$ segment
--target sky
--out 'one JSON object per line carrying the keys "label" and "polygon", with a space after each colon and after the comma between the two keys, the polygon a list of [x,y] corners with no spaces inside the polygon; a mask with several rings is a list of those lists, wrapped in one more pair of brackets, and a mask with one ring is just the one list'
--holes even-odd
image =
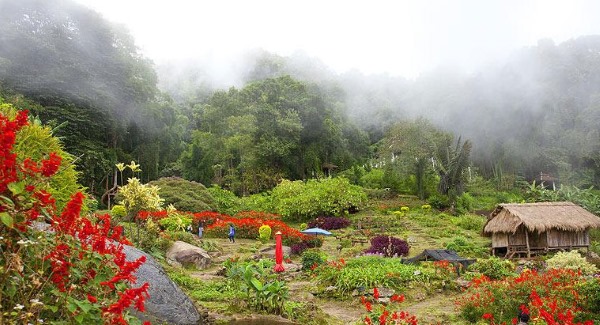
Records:
{"label": "sky", "polygon": [[75,0],[80,3],[97,11],[109,20],[126,26],[143,53],[158,65],[172,60],[201,58],[219,65],[233,64],[237,58],[249,51],[263,49],[286,57],[299,51],[311,57],[317,58],[338,73],[354,69],[367,74],[386,74],[411,78],[440,66],[455,66],[467,72],[502,59],[523,47],[536,45],[539,39],[551,39],[558,43],[583,35],[600,34],[600,21],[597,16],[600,9],[600,0],[419,0],[410,1],[396,0],[346,1],[336,0],[209,0]]}

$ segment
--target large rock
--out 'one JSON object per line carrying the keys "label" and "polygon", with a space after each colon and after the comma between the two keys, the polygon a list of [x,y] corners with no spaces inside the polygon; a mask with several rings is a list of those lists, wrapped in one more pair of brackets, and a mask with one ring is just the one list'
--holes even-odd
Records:
{"label": "large rock", "polygon": [[167,262],[172,265],[177,266],[182,266],[186,267],[190,265],[194,265],[198,269],[205,269],[209,267],[211,263],[211,258],[205,250],[196,246],[187,243],[182,241],[176,241],[169,249],[166,254]]}
{"label": "large rock", "polygon": [[145,313],[140,313],[135,310],[132,313],[141,319],[150,321],[155,324],[194,325],[203,324],[199,313],[194,304],[188,296],[170,279],[159,264],[149,255],[140,250],[130,246],[124,246],[124,251],[129,262],[142,256],[146,256],[146,262],[136,271],[135,275],[137,279],[135,286],[139,286],[146,282],[150,285],[148,290],[149,296],[145,301]]}

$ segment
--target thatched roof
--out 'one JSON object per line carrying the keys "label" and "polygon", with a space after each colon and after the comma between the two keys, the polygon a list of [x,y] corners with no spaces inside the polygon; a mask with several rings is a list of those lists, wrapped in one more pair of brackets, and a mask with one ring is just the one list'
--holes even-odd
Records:
{"label": "thatched roof", "polygon": [[596,228],[600,227],[600,218],[577,205],[570,202],[542,202],[538,203],[514,204],[500,204],[491,214],[483,230],[484,234],[498,233],[515,233],[519,226],[523,225],[531,232],[543,233],[551,229],[555,229],[567,231],[583,231],[590,228]]}

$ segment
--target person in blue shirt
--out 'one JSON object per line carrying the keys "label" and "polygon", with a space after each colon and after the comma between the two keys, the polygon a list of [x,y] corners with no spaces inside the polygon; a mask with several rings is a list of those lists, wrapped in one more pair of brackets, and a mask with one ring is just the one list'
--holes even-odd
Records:
{"label": "person in blue shirt", "polygon": [[233,225],[234,224],[230,224],[229,231],[229,238],[230,242],[236,243],[235,242],[235,229]]}

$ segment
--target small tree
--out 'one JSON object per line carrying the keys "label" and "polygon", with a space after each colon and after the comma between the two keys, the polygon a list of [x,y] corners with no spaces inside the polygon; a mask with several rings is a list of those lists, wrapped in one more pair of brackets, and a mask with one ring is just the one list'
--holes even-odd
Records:
{"label": "small tree", "polygon": [[465,172],[469,165],[469,159],[472,146],[471,142],[468,140],[461,144],[461,139],[459,138],[454,149],[449,141],[445,147],[442,147],[438,155],[436,169],[440,177],[440,181],[438,185],[438,191],[440,194],[449,195],[452,202],[455,202],[456,198],[464,192]]}
{"label": "small tree", "polygon": [[159,187],[140,183],[139,179],[135,178],[128,179],[128,185],[122,186],[119,190],[119,194],[121,197],[121,203],[125,208],[127,212],[127,220],[132,221],[140,211],[155,211],[160,210],[163,201],[158,194]]}

